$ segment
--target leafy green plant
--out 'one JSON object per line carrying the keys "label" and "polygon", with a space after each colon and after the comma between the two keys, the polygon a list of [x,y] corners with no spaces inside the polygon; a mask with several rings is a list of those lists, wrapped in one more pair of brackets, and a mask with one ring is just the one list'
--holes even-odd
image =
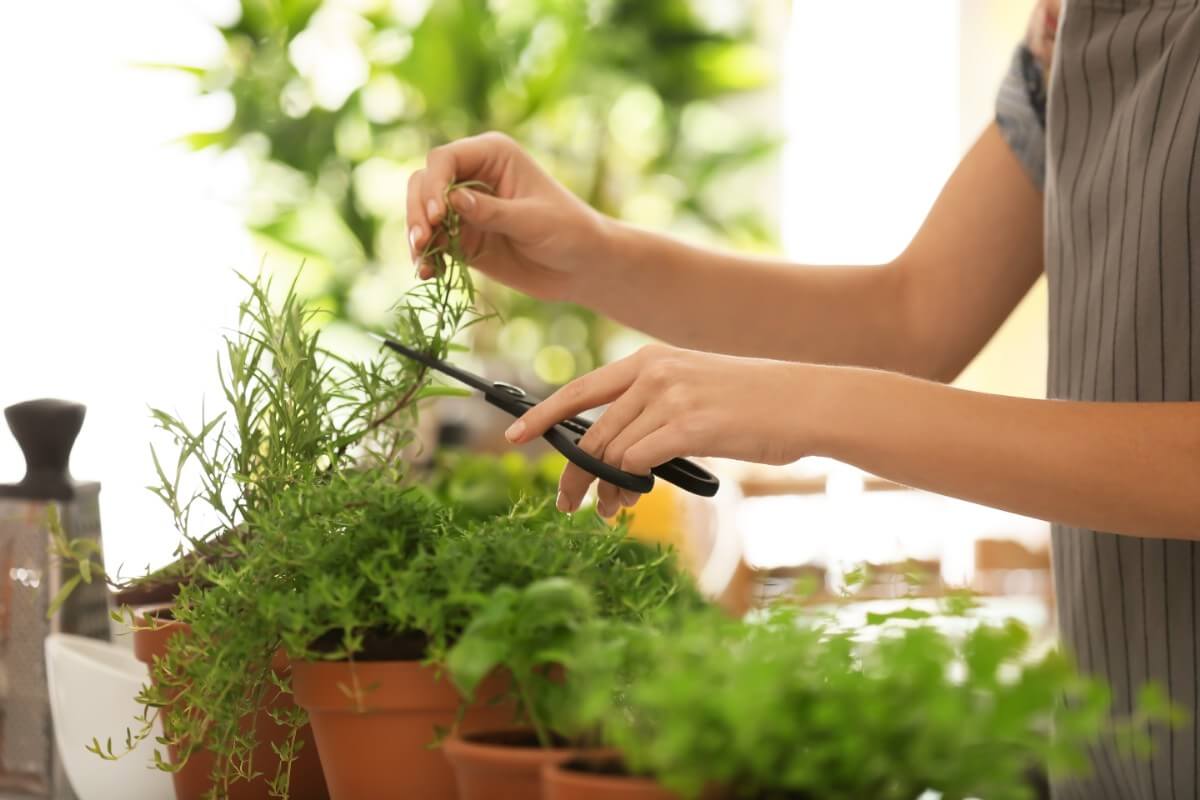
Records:
{"label": "leafy green plant", "polygon": [[[151,409],[156,426],[171,437],[178,453],[169,461],[151,448],[159,483],[148,488],[170,509],[182,539],[175,563],[150,574],[127,579],[104,575],[103,566],[77,543],[58,541],[58,557],[77,565],[81,576],[102,575],[129,603],[170,599],[179,583],[190,581],[205,563],[238,559],[252,537],[244,522],[260,505],[291,485],[319,480],[351,468],[404,466],[398,459],[413,441],[419,402],[448,391],[430,384],[427,366],[385,354],[364,362],[346,358],[321,346],[321,327],[328,314],[300,296],[294,281],[278,300],[269,278],[243,278],[249,296],[240,305],[239,330],[226,337],[217,364],[225,409],[192,425],[162,409]],[[446,357],[455,337],[482,318],[475,310],[475,289],[459,243],[457,212],[450,208],[438,235],[430,240],[423,254],[439,266],[435,278],[412,289],[397,306],[391,335],[437,357]],[[200,527],[193,523],[193,510],[202,509]]]}
{"label": "leafy green plant", "polygon": [[[171,508],[191,547],[176,564],[140,582],[172,582],[171,615],[189,634],[172,637],[137,700],[147,708],[120,748],[95,740],[91,749],[104,758],[116,758],[146,738],[157,716],[165,731],[155,758],[161,769],[178,769],[200,749],[214,754],[214,795],[224,798],[235,782],[266,776],[274,795],[286,799],[306,717],[300,708],[272,701],[290,692],[289,679],[274,668],[281,651],[293,660],[418,660],[441,663],[475,618],[546,578],[579,582],[600,618],[635,620],[666,604],[697,605],[700,598],[669,552],[633,541],[592,514],[564,517],[545,502],[510,503],[500,515],[458,508],[437,490],[415,482],[401,454],[413,440],[419,400],[429,395],[426,370],[406,360],[386,358],[362,364],[323,350],[315,318],[293,290],[273,305],[268,283],[248,281],[251,297],[243,307],[244,329],[228,339],[220,365],[228,410],[192,429],[163,412],[154,412],[159,424],[175,435],[181,451],[171,472],[156,454],[162,484],[152,488]],[[456,333],[476,319],[471,304],[473,289],[459,247],[456,217],[452,214],[424,255],[438,265],[439,278],[400,304],[395,336],[438,356],[446,354]],[[265,708],[275,723],[291,732],[268,765],[253,760],[260,733],[246,724]],[[90,552],[63,540],[59,555],[77,561],[82,576],[95,569]],[[193,532],[192,508],[202,508],[215,525]],[[190,474],[199,474],[198,489],[184,489]]]}
{"label": "leafy green plant", "polygon": [[[586,713],[602,721],[608,741],[618,747],[632,772],[652,775],[685,797],[697,797],[705,787],[723,787],[731,796],[811,798],[815,800],[912,800],[931,788],[947,798],[985,797],[991,800],[1019,800],[1032,796],[1023,775],[1038,764],[1063,775],[1086,769],[1086,747],[1103,735],[1119,735],[1130,747],[1145,748],[1145,737],[1137,735],[1149,720],[1171,719],[1174,713],[1152,687],[1145,692],[1140,713],[1120,724],[1107,720],[1108,691],[1101,683],[1081,676],[1057,650],[1038,656],[1031,652],[1030,634],[1021,624],[981,625],[957,640],[926,622],[901,621],[846,632],[793,611],[776,611],[764,620],[746,623],[702,614],[648,636],[643,629],[624,645],[611,632],[590,639],[596,649],[578,657],[598,665]],[[624,690],[611,689],[616,674],[627,676]]]}
{"label": "leafy green plant", "polygon": [[557,738],[571,734],[560,711],[572,676],[555,673],[568,661],[580,629],[595,617],[595,604],[586,587],[562,576],[537,581],[521,589],[505,586],[498,589],[474,618],[460,639],[449,653],[446,666],[457,687],[468,697],[473,697],[483,680],[499,668],[507,669],[511,675],[521,714],[531,725],[541,747],[552,747]]}
{"label": "leafy green plant", "polygon": [[550,453],[532,460],[517,451],[508,451],[498,456],[474,453],[464,449],[446,449],[436,454],[435,463],[426,484],[441,503],[454,506],[460,515],[465,514],[486,517],[504,513],[520,499],[553,499],[565,461],[558,453]]}
{"label": "leafy green plant", "polygon": [[[705,607],[690,583],[682,579],[671,554],[622,537],[601,543],[605,554],[586,570],[563,569],[549,577],[518,585],[502,584],[477,610],[445,658],[448,671],[462,693],[471,698],[488,675],[500,668],[512,676],[513,690],[522,717],[532,728],[543,748],[563,739],[578,744],[597,744],[596,720],[584,711],[584,692],[595,686],[618,686],[617,674],[601,673],[594,659],[598,654],[582,647],[602,630],[620,631],[625,641],[637,631],[654,626],[660,619],[688,613]],[[599,543],[594,539],[581,539],[589,550]]]}
{"label": "leafy green plant", "polygon": [[[438,512],[429,501],[405,505],[407,473],[402,454],[413,443],[419,401],[444,391],[428,385],[427,368],[412,361],[383,356],[364,362],[347,359],[321,346],[319,313],[299,298],[293,283],[276,302],[268,279],[245,279],[250,297],[241,305],[239,330],[226,338],[218,364],[226,409],[191,426],[160,409],[152,412],[158,426],[172,436],[179,452],[172,463],[152,453],[160,482],[150,489],[170,508],[183,540],[176,563],[127,581],[106,574],[94,550],[57,535],[57,557],[76,566],[79,574],[68,581],[59,602],[78,582],[103,579],[132,603],[163,588],[175,618],[188,626],[209,651],[200,652],[176,636],[139,699],[164,719],[165,743],[177,751],[174,765],[158,754],[163,769],[178,769],[198,747],[218,754],[217,791],[226,794],[230,782],[257,774],[249,756],[254,733],[240,730],[241,719],[263,705],[270,692],[287,691],[269,667],[278,647],[278,636],[251,640],[262,630],[243,626],[230,584],[245,579],[250,587],[273,540],[261,524],[288,499],[332,501],[342,513],[368,507],[375,525],[408,519],[428,520]],[[457,216],[452,209],[424,255],[440,266],[435,279],[412,290],[398,307],[392,335],[437,357],[444,357],[457,334],[481,318],[474,310],[474,288],[459,246]],[[155,714],[147,712],[125,738],[126,751],[147,737]],[[273,782],[285,793],[293,751],[283,748]],[[97,739],[90,748],[106,759],[118,757],[110,740],[102,746]],[[295,730],[302,718],[277,719]],[[275,565],[281,576],[295,563]],[[208,661],[211,672],[196,665]]]}
{"label": "leafy green plant", "polygon": [[[286,682],[269,669],[273,656],[281,648],[294,660],[425,660],[436,663],[457,652],[459,666],[464,663],[455,643],[525,594],[586,599],[554,607],[557,616],[579,607],[612,618],[636,619],[663,604],[699,602],[691,583],[677,570],[670,554],[632,540],[591,514],[569,520],[546,506],[518,509],[500,518],[459,520],[452,509],[433,503],[420,488],[400,486],[385,470],[340,473],[324,480],[290,486],[249,517],[255,543],[234,560],[205,565],[204,581],[183,587],[173,608],[175,618],[191,627],[191,636],[175,638],[142,702],[164,708],[175,746],[187,752],[201,746],[218,753],[223,785],[255,774],[250,760],[256,737],[239,723],[275,693],[288,691]],[[533,659],[553,652],[555,617],[529,620],[522,637],[509,642]],[[523,678],[529,673],[513,649],[487,665],[512,667]],[[275,776],[275,793],[287,796],[287,772]],[[304,717],[286,714],[275,720],[281,725],[300,726]],[[582,588],[573,594],[552,591],[556,581]],[[186,709],[169,701],[186,690]],[[539,613],[550,609],[540,602],[523,610]],[[533,716],[538,706],[527,703],[522,710]],[[526,681],[516,680],[517,693],[525,691]],[[281,766],[296,754],[280,753]]]}

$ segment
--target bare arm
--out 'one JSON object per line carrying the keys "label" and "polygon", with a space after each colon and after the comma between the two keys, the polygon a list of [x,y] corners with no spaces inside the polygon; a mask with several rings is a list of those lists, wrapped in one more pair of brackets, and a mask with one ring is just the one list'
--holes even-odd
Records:
{"label": "bare arm", "polygon": [[1200,403],[1098,403],[1024,399],[969,392],[897,375],[865,370],[838,370],[818,379],[826,387],[814,449],[904,484],[1076,527],[1157,538],[1200,539]]}
{"label": "bare arm", "polygon": [[[508,431],[512,441],[527,441],[553,422],[604,403],[611,404],[580,442],[586,449],[627,470],[641,473],[676,456],[716,456],[778,464],[815,454],[833,457],[908,485],[1078,527],[1138,536],[1200,540],[1200,403],[1096,403],[1022,399],[964,391],[937,383],[883,371],[726,356],[656,345],[577,379],[531,410]],[[560,510],[577,508],[593,477],[570,465],[561,478]],[[600,511],[607,515],[638,498],[601,483]]]}
{"label": "bare arm", "polygon": [[602,263],[581,275],[570,298],[673,344],[694,349],[805,362],[867,366],[949,381],[975,356],[1042,272],[1042,199],[994,125],[987,129],[950,178],[912,244],[892,264],[870,267],[826,267],[802,266],[703,249],[611,221]]}
{"label": "bare arm", "polygon": [[700,248],[601,217],[551,179],[512,140],[493,134],[461,140],[431,152],[428,165],[410,180],[408,214],[413,250],[418,253],[445,210],[445,189],[455,180],[478,180],[494,188],[495,195],[459,190],[449,196],[466,223],[464,230],[477,269],[538,298],[573,300],[673,344],[710,351],[818,363],[876,367],[939,380],[952,379],[977,353],[1041,273],[1042,199],[994,125],[988,128],[954,172],[910,247],[890,265],[855,268],[803,266]]}

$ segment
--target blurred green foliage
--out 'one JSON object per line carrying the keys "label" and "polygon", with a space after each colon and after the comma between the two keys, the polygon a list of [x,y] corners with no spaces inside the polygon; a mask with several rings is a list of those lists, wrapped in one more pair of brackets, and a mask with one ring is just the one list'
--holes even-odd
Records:
{"label": "blurred green foliage", "polygon": [[550,453],[531,460],[519,451],[510,450],[498,456],[471,452],[464,449],[450,448],[437,451],[435,468],[429,478],[427,488],[440,504],[456,508],[462,518],[483,519],[503,514],[521,501],[551,503],[557,490],[558,480],[566,461],[558,453]]}
{"label": "blurred green foliage", "polygon": [[[739,246],[769,248],[772,236],[751,192],[729,190],[729,180],[773,150],[773,139],[720,101],[770,84],[768,61],[753,36],[756,0],[416,0],[240,0],[237,19],[217,25],[226,45],[220,64],[180,68],[197,76],[202,93],[231,96],[233,113],[225,128],[187,136],[191,146],[236,149],[248,155],[253,173],[248,222],[285,264],[307,262],[301,288],[341,318],[376,325],[413,278],[407,250],[404,205],[407,178],[435,145],[487,130],[503,130],[524,143],[555,176],[604,213]],[[549,383],[563,382],[601,360],[608,324],[579,308],[536,302],[492,286],[486,292],[506,323],[481,327],[475,347],[508,352]]]}

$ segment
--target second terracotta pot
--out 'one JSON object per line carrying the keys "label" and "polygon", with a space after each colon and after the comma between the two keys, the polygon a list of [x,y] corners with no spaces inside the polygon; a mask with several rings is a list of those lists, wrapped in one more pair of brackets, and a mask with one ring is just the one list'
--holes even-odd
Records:
{"label": "second terracotta pot", "polygon": [[625,775],[617,769],[605,768],[614,765],[610,760],[595,765],[577,758],[547,766],[543,772],[543,790],[544,800],[679,800],[679,795],[666,789],[653,780]]}
{"label": "second terracotta pot", "polygon": [[[454,772],[439,748],[430,746],[440,731],[447,731],[454,726],[461,698],[447,677],[418,661],[345,662],[293,662],[293,686],[296,702],[307,710],[333,800],[456,800]],[[496,675],[484,681],[477,694],[481,700],[466,710],[458,729],[465,733],[511,726],[516,712],[513,704],[489,702],[507,691],[507,679]]]}
{"label": "second terracotta pot", "polygon": [[444,746],[446,758],[454,768],[457,782],[459,800],[543,800],[542,773],[548,767],[571,758],[579,752],[572,748],[541,748],[531,731],[500,730],[481,734],[466,734],[448,739]]}
{"label": "second terracotta pot", "polygon": [[[252,725],[260,740],[253,755],[255,767],[268,775],[249,781],[239,781],[230,785],[228,800],[270,800],[268,777],[273,777],[277,758],[271,746],[281,746],[290,734],[290,729],[275,724],[269,712],[295,706],[291,697],[276,694],[275,699],[242,722],[243,729],[249,730]],[[292,800],[324,800],[329,797],[311,729],[307,725],[300,730],[301,749],[293,766],[290,784]],[[181,623],[147,613],[138,616],[133,634],[134,653],[139,660],[149,665],[166,653],[168,640],[177,635],[189,635],[189,628]],[[216,762],[213,754],[204,749],[193,753],[182,768],[172,773],[176,800],[203,800],[213,788],[211,775]],[[286,674],[288,667],[286,658],[278,654],[272,666],[278,675]],[[177,761],[177,750],[172,746],[167,753],[173,762]]]}

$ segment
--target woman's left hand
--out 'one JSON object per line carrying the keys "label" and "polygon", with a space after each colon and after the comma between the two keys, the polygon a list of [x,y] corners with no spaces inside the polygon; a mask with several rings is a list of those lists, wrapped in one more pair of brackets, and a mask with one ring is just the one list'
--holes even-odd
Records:
{"label": "woman's left hand", "polygon": [[[505,433],[510,442],[523,443],[538,437],[554,424],[599,405],[610,404],[579,442],[580,448],[626,471],[641,474],[675,457],[714,456],[770,464],[786,464],[810,453],[804,430],[813,415],[806,410],[804,399],[811,394],[810,365],[712,354],[650,344],[633,355],[600,368],[565,385],[522,416]],[[595,476],[570,463],[561,476],[556,506],[561,512],[577,510]],[[623,506],[632,506],[640,496],[602,481],[598,490],[598,513],[613,516]]]}

